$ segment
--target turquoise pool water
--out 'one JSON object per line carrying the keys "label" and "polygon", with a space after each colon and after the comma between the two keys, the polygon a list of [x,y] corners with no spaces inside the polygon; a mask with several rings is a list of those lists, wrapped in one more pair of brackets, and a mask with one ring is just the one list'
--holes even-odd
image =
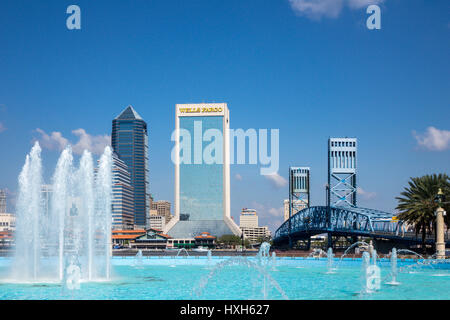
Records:
{"label": "turquoise pool water", "polygon": [[[129,299],[148,300],[211,299],[215,300],[236,299],[240,300],[257,299],[363,299],[450,299],[450,263],[443,263],[430,266],[413,267],[415,260],[398,261],[398,267],[406,270],[398,274],[397,280],[401,284],[397,286],[388,285],[390,278],[390,262],[384,259],[378,261],[378,265],[381,269],[381,289],[370,294],[361,294],[363,284],[360,259],[334,260],[335,271],[331,274],[327,273],[327,259],[278,258],[275,265],[268,264],[260,269],[238,264],[220,267],[229,257],[214,257],[209,261],[204,257],[189,257],[167,258],[153,257],[140,260],[133,258],[116,258],[112,258],[112,280],[107,282],[81,282],[79,290],[69,290],[58,283],[33,283],[29,284],[13,283],[8,279],[10,259],[0,259],[0,299]],[[257,263],[256,258],[247,258],[253,263]]]}

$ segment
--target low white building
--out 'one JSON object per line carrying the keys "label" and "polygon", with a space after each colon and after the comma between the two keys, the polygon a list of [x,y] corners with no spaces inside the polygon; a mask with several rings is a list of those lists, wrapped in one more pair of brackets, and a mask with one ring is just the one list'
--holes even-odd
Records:
{"label": "low white building", "polygon": [[9,231],[14,231],[15,229],[15,225],[16,219],[14,214],[6,213],[1,213],[0,216],[0,232]]}
{"label": "low white building", "polygon": [[258,242],[258,239],[266,238],[270,238],[271,236],[270,230],[269,230],[267,226],[262,226],[264,227],[249,227],[251,228],[241,227],[241,229],[245,238],[249,240],[252,244]]}
{"label": "low white building", "polygon": [[255,243],[262,238],[267,238],[271,236],[270,232],[267,226],[259,227],[257,211],[255,209],[251,209],[243,208],[241,212],[240,219],[240,228],[243,233],[245,238],[247,238],[250,242]]}
{"label": "low white building", "polygon": [[166,223],[165,216],[157,215],[150,215],[149,218],[149,222],[150,228],[159,230],[163,231],[166,225]]}

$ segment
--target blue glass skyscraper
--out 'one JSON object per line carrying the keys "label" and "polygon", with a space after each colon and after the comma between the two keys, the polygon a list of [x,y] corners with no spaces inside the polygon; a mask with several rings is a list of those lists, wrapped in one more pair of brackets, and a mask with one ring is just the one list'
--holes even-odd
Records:
{"label": "blue glass skyscraper", "polygon": [[[182,104],[176,105],[176,130],[174,158],[175,164],[175,215],[166,226],[165,233],[175,238],[192,238],[204,232],[208,232],[212,235],[219,237],[226,234],[240,235],[240,229],[230,217],[230,180],[229,147],[229,112],[226,103],[213,104]],[[211,145],[213,139],[216,147],[213,152],[215,160],[210,159],[205,156]],[[214,133],[217,138],[207,137],[209,133]]]}
{"label": "blue glass skyscraper", "polygon": [[123,112],[112,121],[112,147],[114,151],[122,161],[126,164],[131,175],[131,183],[133,188],[134,198],[134,224],[141,229],[147,227],[147,218],[149,210],[149,174],[148,165],[149,161],[148,154],[148,135],[147,124],[138,113],[134,110],[132,106],[128,106]]}

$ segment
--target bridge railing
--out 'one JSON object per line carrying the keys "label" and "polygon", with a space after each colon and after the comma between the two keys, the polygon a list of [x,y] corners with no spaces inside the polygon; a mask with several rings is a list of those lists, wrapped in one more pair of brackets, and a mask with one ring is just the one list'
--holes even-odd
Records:
{"label": "bridge railing", "polygon": [[323,230],[323,232],[332,231],[339,231],[365,233],[386,232],[393,234],[397,234],[402,230],[403,222],[394,222],[386,218],[387,214],[383,217],[377,209],[372,217],[370,214],[370,209],[366,209],[346,207],[336,207],[316,206],[301,210],[290,218],[290,220],[285,221],[275,233],[275,238],[283,237],[287,237],[290,233],[303,232],[310,230]]}

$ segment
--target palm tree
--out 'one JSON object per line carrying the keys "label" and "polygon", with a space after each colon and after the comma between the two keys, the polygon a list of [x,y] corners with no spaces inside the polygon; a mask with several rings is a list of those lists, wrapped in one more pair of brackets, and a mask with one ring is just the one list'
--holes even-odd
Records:
{"label": "palm tree", "polygon": [[[414,225],[415,231],[422,234],[422,247],[425,253],[426,248],[425,245],[426,234],[431,232],[434,228],[436,218],[435,216],[435,212],[438,207],[435,198],[438,192],[441,187],[448,200],[450,195],[450,178],[446,174],[432,175],[426,175],[421,177],[411,178],[409,182],[409,187],[405,187],[405,190],[402,192],[400,197],[395,197],[398,201],[398,205],[396,209],[400,212],[398,218]],[[448,227],[449,223],[449,217],[447,216],[445,221]],[[445,208],[448,212],[448,203]]]}

